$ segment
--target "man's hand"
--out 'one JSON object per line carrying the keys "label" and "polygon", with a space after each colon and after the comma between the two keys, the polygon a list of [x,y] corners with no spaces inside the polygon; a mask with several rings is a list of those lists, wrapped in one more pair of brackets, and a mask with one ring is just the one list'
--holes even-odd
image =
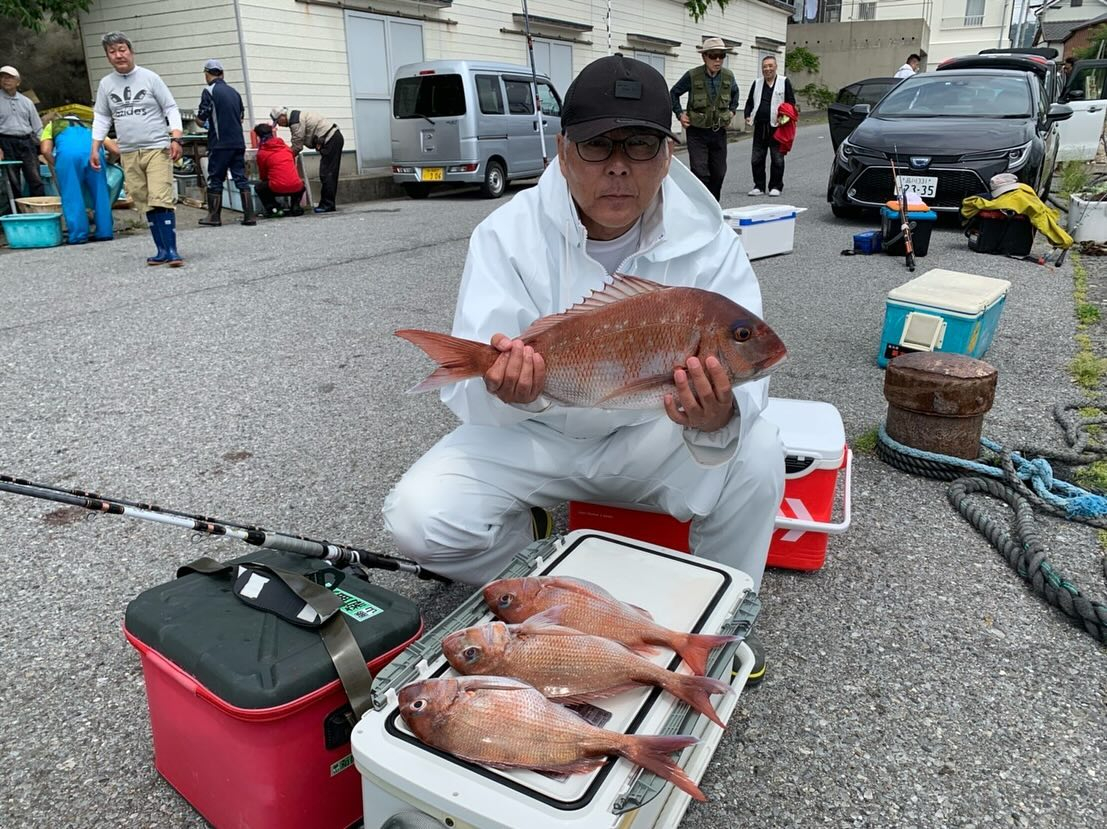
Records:
{"label": "man's hand", "polygon": [[94,170],[98,171],[101,169],[99,152],[100,146],[99,142],[94,142],[90,154],[89,161],[90,167]]}
{"label": "man's hand", "polygon": [[491,339],[491,345],[501,352],[493,364],[483,376],[487,390],[503,402],[509,404],[528,404],[537,399],[544,389],[546,376],[544,358],[530,346],[524,345],[523,341],[497,333]]}
{"label": "man's hand", "polygon": [[176,161],[180,159],[183,152],[181,144],[175,140],[171,140],[169,147],[169,153],[172,161]]}
{"label": "man's hand", "polygon": [[678,117],[678,119],[683,128],[687,128],[690,124],[690,118],[686,112],[682,112]]}
{"label": "man's hand", "polygon": [[746,118],[745,116],[745,122],[746,126],[752,126],[752,118],[747,116]]}
{"label": "man's hand", "polygon": [[728,375],[716,357],[710,356],[702,363],[697,357],[688,357],[687,370],[678,368],[674,372],[674,382],[678,391],[664,395],[664,406],[670,419],[681,426],[707,432],[714,432],[724,427],[732,418],[734,411],[734,400]]}

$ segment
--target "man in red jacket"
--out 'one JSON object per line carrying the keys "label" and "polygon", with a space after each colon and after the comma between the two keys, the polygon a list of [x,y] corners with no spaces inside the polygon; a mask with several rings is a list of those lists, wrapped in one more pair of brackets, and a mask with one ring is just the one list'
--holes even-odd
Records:
{"label": "man in red jacket", "polygon": [[293,155],[290,149],[279,136],[275,135],[272,126],[266,123],[260,123],[253,128],[259,143],[257,158],[260,182],[254,189],[263,205],[266,218],[275,218],[284,215],[277,205],[276,196],[283,195],[290,196],[291,209],[288,215],[297,216],[304,214],[300,203],[304,190],[304,185],[297,171]]}

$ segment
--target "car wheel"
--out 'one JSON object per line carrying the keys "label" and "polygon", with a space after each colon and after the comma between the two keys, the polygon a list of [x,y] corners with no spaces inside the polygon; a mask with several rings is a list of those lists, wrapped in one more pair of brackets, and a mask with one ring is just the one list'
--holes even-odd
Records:
{"label": "car wheel", "polygon": [[861,214],[861,209],[854,206],[844,206],[836,204],[832,202],[831,207],[833,215],[837,218],[858,218]]}
{"label": "car wheel", "polygon": [[497,161],[488,161],[486,168],[484,180],[481,186],[481,193],[485,198],[494,199],[500,198],[504,194],[507,182],[505,172],[501,163]]}
{"label": "car wheel", "polygon": [[422,182],[406,182],[402,185],[406,193],[410,198],[418,200],[426,199],[430,193],[430,185]]}

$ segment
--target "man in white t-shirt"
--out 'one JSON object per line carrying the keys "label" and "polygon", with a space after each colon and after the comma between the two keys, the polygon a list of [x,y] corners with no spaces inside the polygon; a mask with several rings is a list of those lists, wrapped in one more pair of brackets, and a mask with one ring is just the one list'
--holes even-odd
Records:
{"label": "man in white t-shirt", "polygon": [[909,55],[904,65],[895,72],[894,77],[898,79],[902,79],[910,77],[917,73],[919,68],[921,59],[919,55],[914,53]]}

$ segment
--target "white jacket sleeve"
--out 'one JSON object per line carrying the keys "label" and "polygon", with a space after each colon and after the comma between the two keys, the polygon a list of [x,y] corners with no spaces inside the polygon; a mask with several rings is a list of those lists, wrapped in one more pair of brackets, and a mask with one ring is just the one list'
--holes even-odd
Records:
{"label": "white jacket sleeve", "polygon": [[[684,429],[684,440],[694,459],[703,466],[716,466],[727,462],[737,451],[743,439],[767,405],[769,377],[736,386],[733,390],[735,401],[735,415],[725,427],[715,432],[705,432],[693,429]],[[748,258],[737,235],[725,227],[712,244],[720,250],[704,250],[704,261],[722,261],[722,265],[712,270],[695,286],[717,292],[728,297],[759,316],[763,314],[760,288]]]}
{"label": "white jacket sleeve", "polygon": [[112,115],[106,91],[102,81],[98,87],[94,104],[93,139],[102,142],[107,136],[112,123]]}
{"label": "white jacket sleeve", "polygon": [[[526,289],[518,263],[500,235],[486,223],[478,227],[472,235],[457,302],[452,333],[457,337],[489,343],[493,334],[501,333],[511,337],[517,336],[535,319],[548,312],[537,307]],[[478,378],[444,387],[440,398],[463,422],[484,425],[510,425],[530,418],[545,406],[516,407],[505,404],[487,391],[482,380]]]}

